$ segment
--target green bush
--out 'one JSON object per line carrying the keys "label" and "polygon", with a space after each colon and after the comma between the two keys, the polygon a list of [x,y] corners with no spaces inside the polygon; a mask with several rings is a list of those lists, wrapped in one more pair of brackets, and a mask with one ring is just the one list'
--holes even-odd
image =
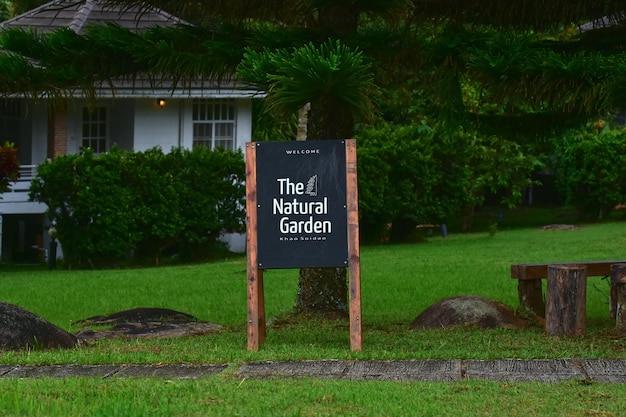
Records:
{"label": "green bush", "polygon": [[[501,204],[511,208],[521,201],[522,192],[531,185],[531,175],[540,165],[536,158],[526,155],[517,143],[492,136],[480,136],[472,132],[459,131],[449,132],[431,128],[424,122],[407,126],[385,126],[375,129],[363,129],[356,135],[358,147],[359,197],[362,237],[364,241],[378,241],[387,236],[391,241],[407,241],[415,238],[416,225],[446,223],[456,216],[464,216],[464,230],[469,230],[473,216],[474,208],[482,205],[487,195],[496,194],[501,195]],[[388,229],[389,236],[384,235]]]}
{"label": "green bush", "polygon": [[622,128],[611,129],[607,127],[600,128],[591,124],[582,129],[571,131],[556,141],[554,164],[557,180],[557,184],[568,204],[572,204],[586,220],[602,220],[612,211],[617,204],[626,202],[626,129]]}
{"label": "green bush", "polygon": [[456,163],[458,187],[461,191],[460,199],[461,203],[462,230],[467,232],[471,229],[475,209],[483,205],[487,196],[498,196],[500,205],[509,209],[513,208],[521,202],[523,192],[533,185],[531,175],[544,167],[538,158],[524,152],[522,146],[516,142],[492,135],[485,136],[459,130],[450,136],[453,147],[449,151],[448,159]]}
{"label": "green bush", "polygon": [[245,163],[241,152],[231,152],[219,148],[213,151],[200,147],[192,151],[180,148],[174,149],[167,156],[169,170],[175,182],[180,206],[179,215],[183,222],[179,240],[182,255],[193,258],[194,253],[200,253],[205,249],[213,245],[222,232],[245,232]]}
{"label": "green bush", "polygon": [[385,126],[381,128],[362,130],[357,136],[358,152],[359,202],[362,236],[365,241],[379,240],[390,226],[390,241],[403,241],[411,239],[417,224],[442,222],[458,210],[460,193],[456,165],[450,162],[447,156],[452,149],[447,141],[439,141],[430,127],[423,123],[397,127]]}
{"label": "green bush", "polygon": [[245,170],[242,154],[219,149],[212,152],[204,147],[192,150],[174,149],[166,155],[157,147],[142,153],[115,150],[97,156],[89,149],[78,155],[61,156],[39,166],[38,173],[31,186],[31,199],[48,205],[48,215],[52,221],[56,222],[58,237],[63,246],[65,263],[71,267],[98,267],[119,265],[123,260],[148,258],[157,262],[162,254],[177,254],[189,259],[215,245],[221,232],[244,231],[245,192],[243,183]]}

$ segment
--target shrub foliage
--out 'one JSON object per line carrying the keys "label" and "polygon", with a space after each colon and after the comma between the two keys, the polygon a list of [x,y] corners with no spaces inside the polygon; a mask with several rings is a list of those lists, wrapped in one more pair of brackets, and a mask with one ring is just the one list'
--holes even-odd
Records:
{"label": "shrub foliage", "polygon": [[555,169],[558,185],[567,203],[572,204],[586,220],[602,220],[613,210],[615,206],[626,202],[626,131],[623,127],[613,129],[597,122],[582,129],[574,130],[556,140],[555,153]]}
{"label": "shrub foliage", "polygon": [[488,195],[499,195],[502,206],[513,207],[521,201],[522,192],[531,185],[531,175],[540,165],[537,159],[525,153],[518,144],[495,136],[483,136],[461,130],[451,132],[429,127],[426,123],[417,123],[407,126],[386,126],[375,129],[364,129],[357,133],[359,182],[359,204],[362,236],[366,240],[372,241],[387,237],[393,241],[411,240],[417,224],[436,224],[449,222],[453,217],[464,216],[466,229],[470,228],[474,207],[480,207]]}
{"label": "shrub foliage", "polygon": [[191,150],[177,148],[166,154],[158,147],[140,153],[113,149],[105,154],[95,155],[89,148],[80,154],[60,156],[39,166],[38,175],[32,183],[30,196],[32,200],[44,203],[48,206],[48,217],[56,224],[58,240],[63,244],[64,259],[70,268],[114,266],[130,259],[140,260],[146,257],[157,261],[164,254],[175,254],[189,259],[215,246],[221,233],[243,231],[245,215],[245,167],[241,153],[218,149],[213,151],[200,147]]}

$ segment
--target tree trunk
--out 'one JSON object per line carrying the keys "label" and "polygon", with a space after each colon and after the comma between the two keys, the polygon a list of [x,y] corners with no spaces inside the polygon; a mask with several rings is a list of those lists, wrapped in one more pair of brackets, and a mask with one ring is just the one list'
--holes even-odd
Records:
{"label": "tree trunk", "polygon": [[[303,313],[348,314],[348,289],[346,268],[331,268],[301,268],[296,305],[296,311]],[[330,140],[347,139],[353,137],[354,117],[342,104],[337,102],[330,93],[310,103],[308,118],[300,113],[300,120],[306,120],[307,126],[305,133],[306,139],[301,137],[302,131],[299,127],[299,140]],[[330,3],[318,8],[318,24],[320,28],[340,33],[351,33],[357,29],[359,12],[356,8],[348,4],[334,4]]]}
{"label": "tree trunk", "polygon": [[308,113],[310,110],[310,103],[308,103],[299,109],[298,114],[298,123],[297,130],[296,141],[304,141],[307,139],[308,125]]}
{"label": "tree trunk", "polygon": [[545,328],[548,335],[555,336],[580,337],[585,334],[586,326],[586,299],[587,267],[583,265],[568,266],[562,265],[549,265],[548,270],[546,296],[546,305]]}
{"label": "tree trunk", "polygon": [[[300,272],[295,311],[302,313],[347,314],[348,310],[347,304],[348,290],[346,268],[339,268],[330,267],[326,268],[302,268]],[[312,103],[308,116],[307,139],[314,140],[326,140],[347,139],[351,137],[354,123],[353,118],[341,105],[334,103],[331,99],[327,98]],[[307,118],[301,114],[301,120],[307,120]]]}
{"label": "tree trunk", "polygon": [[328,140],[347,139],[352,137],[354,125],[354,118],[348,110],[342,104],[337,102],[330,96],[325,96],[310,104],[310,109],[308,117],[308,129],[307,139],[312,140]]}
{"label": "tree trunk", "polygon": [[347,294],[347,277],[346,268],[302,268],[300,271],[298,291],[296,303],[296,311],[303,313],[329,313],[345,315],[348,311]]}

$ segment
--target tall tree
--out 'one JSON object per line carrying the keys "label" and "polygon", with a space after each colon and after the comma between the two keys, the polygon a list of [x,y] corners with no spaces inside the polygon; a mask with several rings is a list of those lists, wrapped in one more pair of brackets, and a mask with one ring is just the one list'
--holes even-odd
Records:
{"label": "tall tree", "polygon": [[[0,35],[0,46],[28,58],[0,55],[0,91],[61,94],[77,82],[89,93],[96,82],[147,71],[184,82],[199,77],[223,77],[238,72],[248,80],[268,87],[268,106],[292,111],[310,101],[309,139],[351,137],[355,118],[372,113],[371,97],[386,98],[389,92],[408,90],[407,98],[419,87],[423,93],[424,109],[454,130],[460,125],[524,139],[542,134],[583,117],[611,112],[626,105],[626,67],[622,51],[626,33],[626,2],[615,0],[520,0],[509,2],[494,0],[222,0],[186,1],[156,0],[142,2],[143,7],[158,6],[197,25],[163,29],[154,28],[139,34],[112,25],[88,28],[84,37],[61,31],[41,38],[11,30]],[[321,278],[300,282],[301,293],[323,287],[321,310],[340,310],[346,299],[343,285],[326,290]],[[606,17],[612,26],[577,30],[583,23]],[[111,4],[136,5],[140,2],[129,0],[109,0]],[[318,83],[315,92],[307,89],[313,79]],[[334,282],[346,281],[334,273]],[[355,74],[342,80],[348,70]]]}
{"label": "tall tree", "polygon": [[[373,86],[370,62],[358,49],[344,44],[353,42],[361,17],[381,15],[389,19],[409,6],[406,0],[382,1],[378,0],[337,2],[336,1],[277,2],[268,8],[268,2],[259,2],[258,7],[248,4],[242,8],[239,2],[181,3],[149,2],[190,17],[189,7],[194,7],[194,14],[202,16],[202,23],[220,23],[193,27],[187,26],[171,29],[154,29],[138,34],[112,26],[88,28],[84,38],[68,31],[60,31],[39,39],[17,31],[5,32],[3,46],[36,60],[38,68],[57,78],[54,87],[63,88],[73,78],[89,91],[98,80],[119,76],[131,76],[140,71],[155,72],[184,81],[197,77],[222,77],[234,73],[246,50],[246,56],[240,72],[247,80],[273,91],[268,98],[269,107],[290,113],[310,102],[308,139],[335,139],[352,137],[356,117],[369,116],[373,109],[369,97]],[[327,268],[301,270],[297,306],[300,311],[345,312],[347,303],[346,273],[344,269]],[[39,84],[29,85],[28,91],[37,91]],[[130,5],[135,2],[118,2]]]}

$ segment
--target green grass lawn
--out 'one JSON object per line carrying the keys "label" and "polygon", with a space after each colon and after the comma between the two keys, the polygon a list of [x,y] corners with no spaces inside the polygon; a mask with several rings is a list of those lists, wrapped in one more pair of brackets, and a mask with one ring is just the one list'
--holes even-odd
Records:
{"label": "green grass lawn", "polygon": [[[469,328],[421,331],[407,330],[412,320],[432,303],[453,295],[479,294],[517,308],[517,282],[510,278],[510,265],[515,263],[615,259],[626,259],[626,223],[586,225],[577,230],[544,231],[539,228],[503,230],[491,237],[487,232],[463,235],[453,234],[446,239],[435,236],[420,244],[361,247],[361,264],[363,315],[363,352],[350,352],[348,320],[325,320],[290,316],[296,293],[297,270],[270,270],[265,272],[265,293],[267,316],[272,324],[268,327],[267,340],[257,353],[246,349],[246,262],[242,256],[213,263],[161,268],[94,271],[53,271],[13,266],[0,266],[0,299],[25,308],[70,331],[80,330],[75,320],[136,307],[163,307],[182,311],[225,326],[225,330],[216,335],[164,340],[104,341],[70,350],[0,352],[0,364],[241,363],[247,361],[314,359],[464,359],[527,358],[625,358],[626,338],[616,333],[608,314],[608,280],[590,277],[587,298],[587,334],[577,339],[549,337],[537,326],[522,330],[480,330]],[[78,377],[67,380],[0,380],[0,415],[272,415],[441,415],[476,416],[488,415],[587,416],[592,415],[613,416],[626,408],[623,387],[603,384],[507,384],[478,381],[447,384],[297,380],[277,381],[241,381],[229,374],[197,381],[127,380],[104,381]]]}
{"label": "green grass lawn", "polygon": [[539,228],[502,231],[493,236],[483,233],[430,238],[425,243],[361,247],[361,262],[363,318],[363,352],[350,352],[348,320],[325,320],[290,316],[297,287],[297,270],[269,270],[265,272],[265,296],[268,321],[267,341],[258,352],[248,352],[246,340],[246,264],[243,256],[212,263],[161,268],[90,271],[55,271],[0,267],[0,296],[2,300],[21,306],[71,332],[81,329],[74,323],[81,319],[137,307],[164,307],[186,312],[198,318],[227,326],[221,334],[183,339],[152,341],[106,341],[68,351],[0,352],[0,362],[31,364],[83,363],[87,364],[118,363],[240,362],[249,360],[350,358],[387,359],[432,358],[488,359],[495,358],[624,357],[625,340],[613,332],[614,323],[608,317],[609,281],[598,277],[589,278],[587,301],[587,335],[575,340],[547,337],[540,326],[519,330],[479,330],[471,328],[422,331],[409,331],[408,326],[419,313],[438,300],[455,295],[477,294],[517,307],[517,282],[510,278],[510,264],[515,263],[612,259],[626,258],[626,223],[611,223],[585,226],[577,230],[545,231]]}
{"label": "green grass lawn", "polygon": [[508,384],[491,382],[471,381],[459,383],[423,383],[372,381],[339,381],[310,379],[290,380],[241,380],[226,376],[195,380],[114,379],[108,380],[89,378],[10,380],[0,380],[0,416],[148,416],[152,417],[167,416],[260,416],[356,416],[360,417],[413,416],[459,416],[562,417],[621,416],[626,406],[623,386],[602,384],[584,385],[576,381],[559,384],[517,383]]}

